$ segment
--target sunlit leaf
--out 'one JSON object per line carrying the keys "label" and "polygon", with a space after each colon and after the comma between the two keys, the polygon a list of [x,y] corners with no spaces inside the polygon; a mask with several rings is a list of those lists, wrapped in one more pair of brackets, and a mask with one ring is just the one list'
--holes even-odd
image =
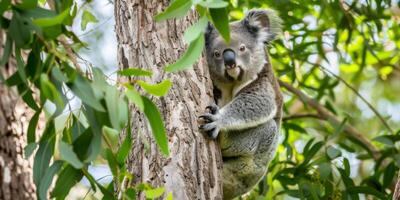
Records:
{"label": "sunlit leaf", "polygon": [[172,1],[168,8],[164,9],[166,10],[162,12],[155,16],[155,20],[158,22],[164,20],[166,20],[172,18],[179,18],[185,16],[186,14],[190,9],[192,5],[192,2],[189,0],[174,0],[176,1]]}
{"label": "sunlit leaf", "polygon": [[149,84],[141,80],[137,81],[137,85],[138,84],[147,92],[153,95],[158,96],[165,96],[168,92],[171,86],[172,86],[172,82],[170,80],[166,79],[167,80],[164,80],[160,83],[152,85],[153,84]]}
{"label": "sunlit leaf", "polygon": [[129,101],[133,102],[139,109],[141,111],[145,110],[144,109],[144,104],[141,96],[133,87],[129,86],[126,87],[125,95],[128,97]]}
{"label": "sunlit leaf", "polygon": [[158,188],[154,189],[146,190],[145,191],[146,198],[152,199],[160,197],[165,191],[165,188],[163,187]]}
{"label": "sunlit leaf", "polygon": [[120,75],[127,76],[152,76],[152,72],[150,71],[138,68],[127,68],[129,69],[125,69],[118,71],[119,76]]}
{"label": "sunlit leaf", "polygon": [[96,17],[90,12],[88,10],[84,10],[82,16],[81,24],[81,28],[82,30],[86,30],[87,25],[90,23],[97,23],[98,21]]}
{"label": "sunlit leaf", "polygon": [[65,10],[58,15],[54,17],[50,18],[38,18],[33,20],[33,23],[38,26],[43,27],[48,27],[56,25],[62,24],[66,17],[69,15],[70,10],[69,8]]}

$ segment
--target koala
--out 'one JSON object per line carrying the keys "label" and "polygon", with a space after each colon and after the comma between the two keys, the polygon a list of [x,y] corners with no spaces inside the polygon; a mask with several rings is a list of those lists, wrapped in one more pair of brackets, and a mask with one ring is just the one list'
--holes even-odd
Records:
{"label": "koala", "polygon": [[242,20],[230,23],[231,42],[227,44],[211,24],[208,27],[205,34],[206,46],[206,56],[211,78],[214,86],[215,104],[208,106],[205,113],[199,117],[203,122],[199,128],[211,138],[217,140],[221,149],[223,160],[223,199],[232,199],[247,192],[260,181],[267,171],[267,166],[274,156],[278,142],[283,100],[276,77],[274,75],[265,46],[279,34],[281,29],[281,19],[271,10],[250,10]]}

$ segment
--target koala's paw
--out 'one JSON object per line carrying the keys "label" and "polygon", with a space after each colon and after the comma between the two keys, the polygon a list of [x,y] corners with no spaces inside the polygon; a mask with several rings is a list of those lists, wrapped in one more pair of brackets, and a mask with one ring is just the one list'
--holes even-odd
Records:
{"label": "koala's paw", "polygon": [[218,105],[217,105],[214,103],[206,107],[206,109],[209,109],[211,114],[215,114],[214,115],[218,113],[219,109]]}
{"label": "koala's paw", "polygon": [[203,120],[204,123],[199,126],[199,129],[205,133],[212,139],[216,139],[218,136],[220,130],[218,122],[218,111],[219,109],[217,105],[216,104],[212,104],[212,105],[206,107],[210,112],[211,113],[206,113],[198,117]]}

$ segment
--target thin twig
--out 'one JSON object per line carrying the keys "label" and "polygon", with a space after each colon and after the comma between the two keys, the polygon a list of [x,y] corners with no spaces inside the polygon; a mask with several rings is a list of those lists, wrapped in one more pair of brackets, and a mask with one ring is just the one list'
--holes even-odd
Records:
{"label": "thin twig", "polygon": [[77,58],[76,54],[68,43],[64,37],[60,37],[58,41],[63,45],[65,49],[67,54],[71,60],[77,70],[77,71],[82,72],[82,71],[78,63],[76,58]]}
{"label": "thin twig", "polygon": [[[336,125],[340,125],[341,124],[341,120],[337,119],[337,117],[331,114],[332,113],[319,103],[313,99],[312,99],[305,94],[303,92],[289,84],[280,80],[279,79],[279,84],[290,92],[294,94],[300,98],[303,102],[304,103],[310,106],[316,110],[320,116],[326,119]],[[352,126],[345,124],[342,131],[346,132],[349,137],[356,139],[362,143],[368,150],[371,154],[373,159],[376,161],[380,159],[381,155],[381,154],[377,148],[369,141],[371,140],[365,137],[365,136]]]}
{"label": "thin twig", "polygon": [[282,121],[286,121],[295,119],[304,118],[312,118],[324,120],[325,119],[321,116],[317,114],[307,113],[305,114],[296,114],[287,116],[282,118]]}

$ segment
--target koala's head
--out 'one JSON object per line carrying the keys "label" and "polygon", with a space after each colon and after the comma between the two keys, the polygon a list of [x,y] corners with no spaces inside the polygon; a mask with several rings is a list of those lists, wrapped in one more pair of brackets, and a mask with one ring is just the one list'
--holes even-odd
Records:
{"label": "koala's head", "polygon": [[213,26],[209,24],[205,35],[206,43],[206,55],[209,68],[213,80],[226,83],[251,79],[253,77],[260,72],[263,67],[268,60],[265,50],[265,44],[275,39],[276,36],[280,33],[281,21],[274,11],[270,10],[250,10],[242,20],[230,23],[230,43],[226,44],[224,40]]}

